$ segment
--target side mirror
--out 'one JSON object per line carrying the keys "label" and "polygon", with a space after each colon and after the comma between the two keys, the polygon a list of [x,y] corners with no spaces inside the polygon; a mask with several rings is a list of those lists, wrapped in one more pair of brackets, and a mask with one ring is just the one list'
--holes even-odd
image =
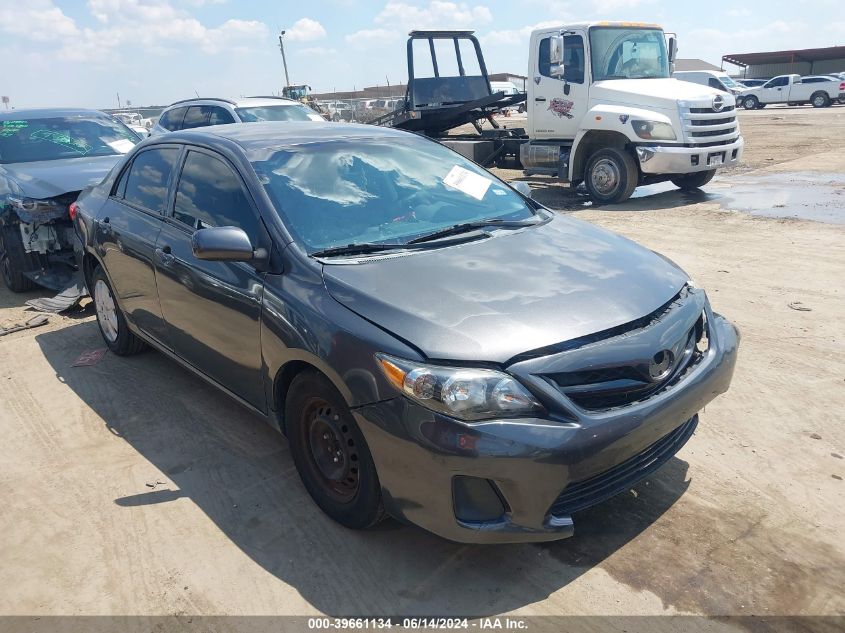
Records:
{"label": "side mirror", "polygon": [[677,39],[673,34],[668,37],[667,49],[668,47],[668,54],[669,64],[674,63],[676,59],[677,49]]}
{"label": "side mirror", "polygon": [[556,78],[563,78],[565,67],[564,64],[564,37],[560,35],[550,37],[549,57],[550,67],[550,75]]}
{"label": "side mirror", "polygon": [[518,192],[524,196],[530,199],[532,198],[532,191],[530,186],[527,182],[523,181],[515,181],[510,183],[511,187]]}
{"label": "side mirror", "polygon": [[252,261],[255,256],[255,252],[248,236],[241,228],[228,226],[230,227],[216,227],[197,230],[192,237],[192,252],[197,259],[209,261],[221,261],[244,262]]}

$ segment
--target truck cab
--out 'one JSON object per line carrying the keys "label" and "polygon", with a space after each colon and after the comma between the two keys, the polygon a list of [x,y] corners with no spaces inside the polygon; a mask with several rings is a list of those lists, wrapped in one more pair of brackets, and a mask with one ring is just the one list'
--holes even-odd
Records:
{"label": "truck cab", "polygon": [[617,202],[627,199],[639,184],[670,180],[685,190],[705,185],[721,167],[738,163],[744,146],[736,117],[734,96],[712,88],[670,78],[677,43],[655,24],[619,22],[596,22],[564,25],[533,30],[530,40],[527,101],[529,142],[520,147],[520,160],[528,174],[555,174],[574,185],[583,182],[591,196],[599,202]]}

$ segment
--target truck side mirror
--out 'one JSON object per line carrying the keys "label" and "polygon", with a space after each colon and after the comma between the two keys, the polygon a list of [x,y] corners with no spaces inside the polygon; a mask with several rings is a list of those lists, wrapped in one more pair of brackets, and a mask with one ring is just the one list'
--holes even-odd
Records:
{"label": "truck side mirror", "polygon": [[564,75],[564,38],[562,35],[550,36],[549,56],[550,70],[550,76],[561,79]]}
{"label": "truck side mirror", "polygon": [[668,45],[667,43],[669,63],[674,63],[676,59],[677,49],[677,38],[673,35],[668,36]]}

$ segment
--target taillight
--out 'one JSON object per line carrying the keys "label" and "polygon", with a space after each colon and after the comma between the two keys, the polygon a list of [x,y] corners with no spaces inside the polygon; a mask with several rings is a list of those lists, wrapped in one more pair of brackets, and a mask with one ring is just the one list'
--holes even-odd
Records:
{"label": "taillight", "polygon": [[78,211],[78,206],[76,202],[72,202],[68,207],[68,214],[71,221],[74,221],[77,215]]}
{"label": "taillight", "polygon": [[839,87],[839,91],[841,92],[845,92],[845,82],[841,82]]}

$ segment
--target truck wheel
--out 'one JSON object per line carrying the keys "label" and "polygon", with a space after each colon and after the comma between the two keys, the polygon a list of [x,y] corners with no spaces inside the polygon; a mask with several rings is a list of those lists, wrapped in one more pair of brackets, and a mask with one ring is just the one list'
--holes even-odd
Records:
{"label": "truck wheel", "polygon": [[758,108],[759,104],[759,99],[753,95],[745,97],[743,103],[743,107],[747,110],[754,110]]}
{"label": "truck wheel", "polygon": [[285,423],[294,462],[304,485],[313,500],[329,517],[348,528],[361,529],[375,525],[385,517],[381,496],[381,488],[373,461],[366,443],[341,395],[326,377],[315,371],[307,371],[297,375],[289,386],[285,407]]}
{"label": "truck wheel", "polygon": [[830,99],[827,93],[820,91],[818,91],[811,96],[811,102],[812,106],[816,108],[827,107],[830,103]]}
{"label": "truck wheel", "polygon": [[4,283],[12,292],[19,293],[35,289],[38,285],[24,275],[23,270],[38,269],[36,256],[25,251],[22,239],[17,226],[3,225],[0,229],[0,267]]}
{"label": "truck wheel", "polygon": [[102,335],[109,349],[118,356],[127,356],[137,354],[146,348],[146,344],[129,330],[124,316],[114,297],[106,276],[102,268],[97,267],[91,275],[91,294],[94,302],[97,321]]}
{"label": "truck wheel", "polygon": [[596,151],[588,160],[584,177],[585,186],[592,199],[600,203],[617,203],[627,200],[631,196],[639,181],[639,174],[637,165],[632,155],[623,149],[613,148],[606,148]]}
{"label": "truck wheel", "polygon": [[698,172],[676,177],[671,179],[671,182],[684,191],[688,191],[700,188],[707,184],[714,176],[717,170],[710,170]]}

